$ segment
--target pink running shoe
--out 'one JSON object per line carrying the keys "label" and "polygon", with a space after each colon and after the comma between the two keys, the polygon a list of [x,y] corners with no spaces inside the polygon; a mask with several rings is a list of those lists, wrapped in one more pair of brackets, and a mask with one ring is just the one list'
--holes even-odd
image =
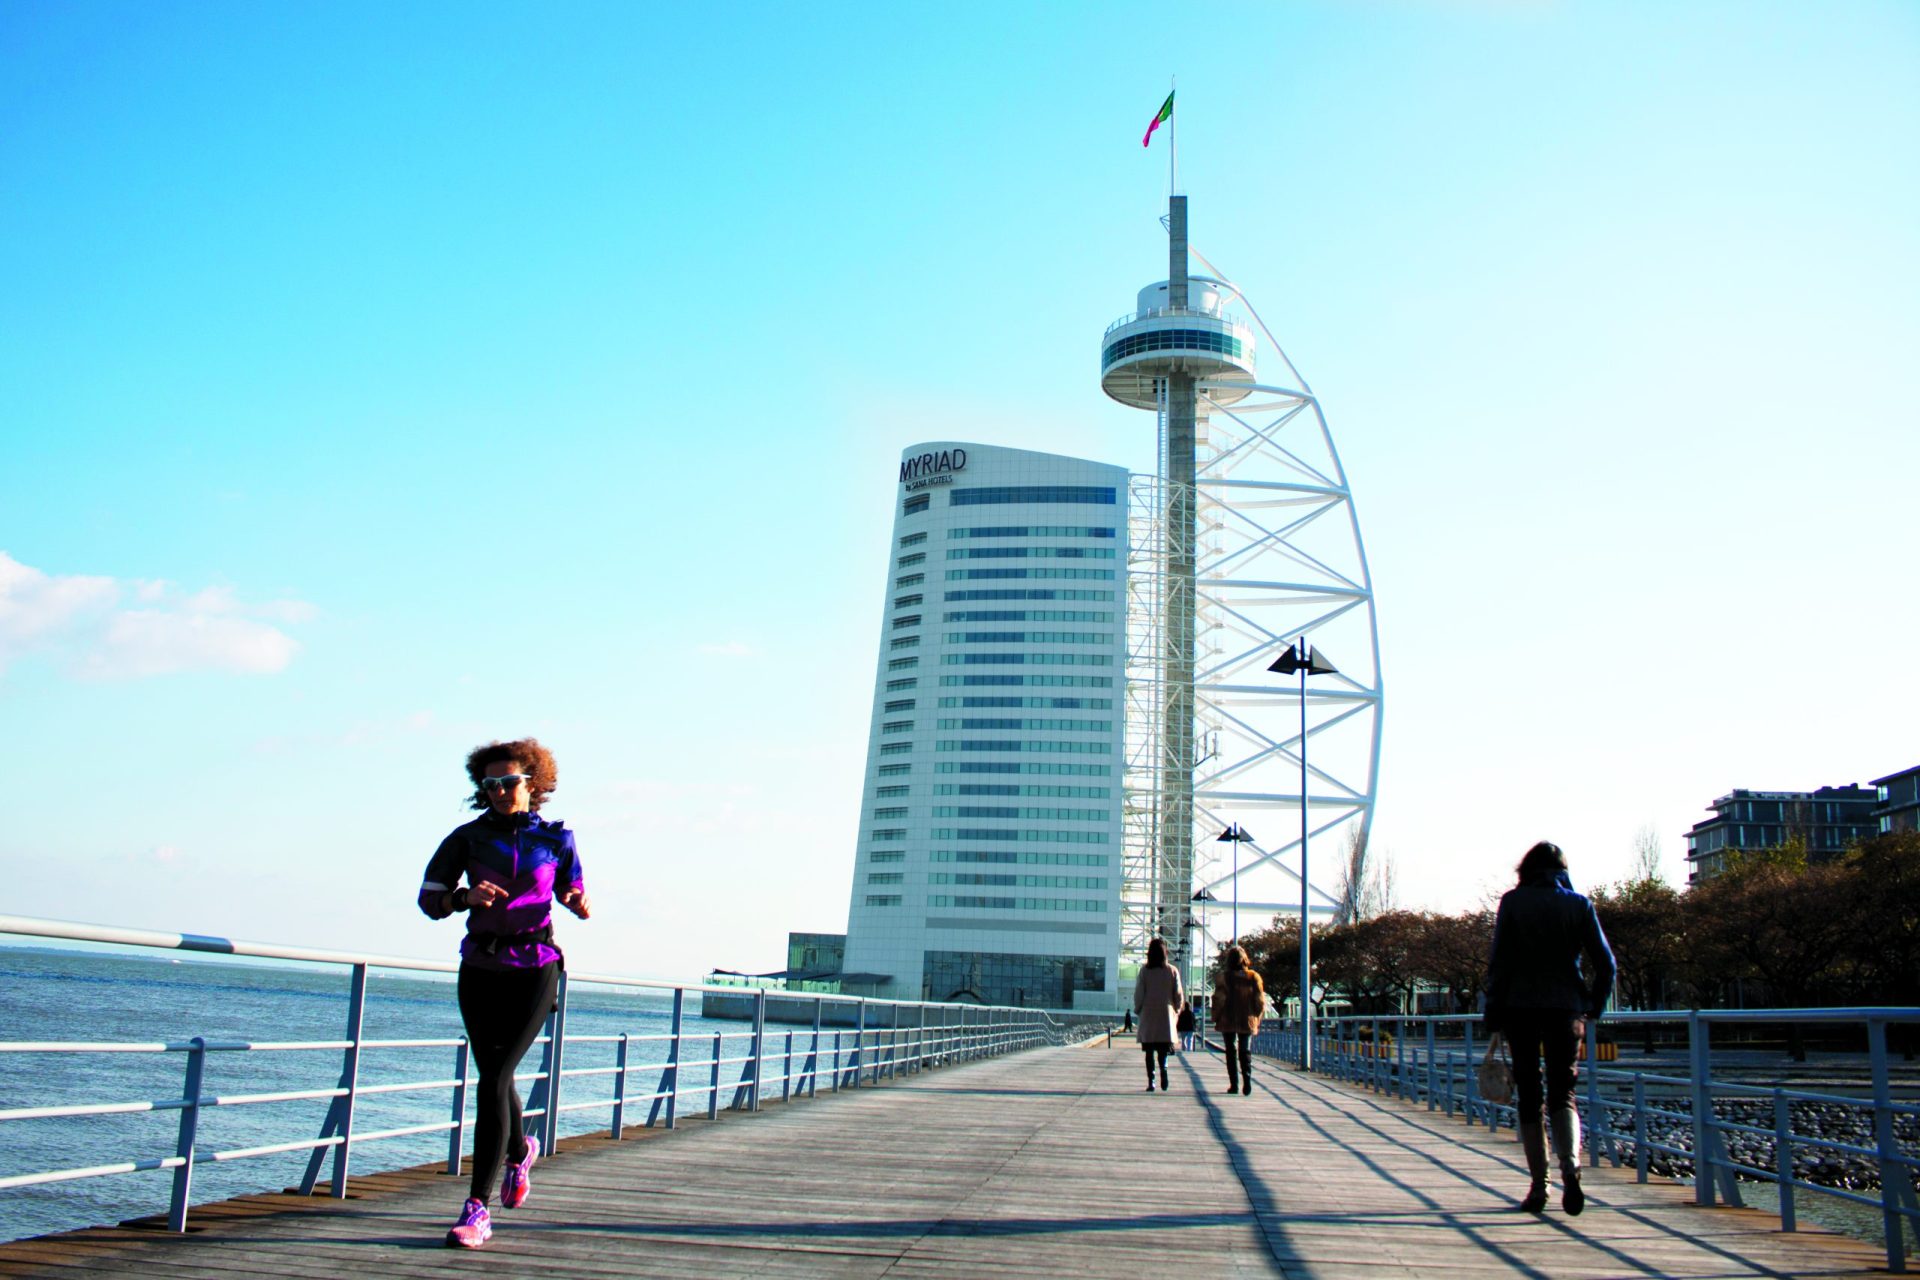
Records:
{"label": "pink running shoe", "polygon": [[478,1199],[469,1198],[465,1201],[458,1221],[447,1233],[445,1243],[450,1247],[478,1248],[485,1244],[491,1237],[490,1216],[486,1205]]}
{"label": "pink running shoe", "polygon": [[526,1137],[527,1149],[522,1161],[510,1163],[505,1168],[502,1187],[502,1203],[504,1208],[517,1209],[525,1203],[530,1190],[529,1173],[539,1154],[540,1149],[538,1137],[530,1135]]}

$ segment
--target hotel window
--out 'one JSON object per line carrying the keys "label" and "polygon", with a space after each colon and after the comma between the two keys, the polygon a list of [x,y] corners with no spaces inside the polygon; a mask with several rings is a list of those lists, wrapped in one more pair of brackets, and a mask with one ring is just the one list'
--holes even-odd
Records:
{"label": "hotel window", "polygon": [[903,850],[875,850],[869,856],[869,861],[873,863],[900,863],[904,861],[905,854]]}
{"label": "hotel window", "polygon": [[902,547],[912,546],[926,541],[928,535],[923,531],[903,536],[898,544]]}
{"label": "hotel window", "polygon": [[887,692],[894,692],[914,689],[917,685],[917,676],[899,679],[889,680],[885,685]]}
{"label": "hotel window", "polygon": [[906,797],[909,793],[910,787],[906,785],[889,785],[877,787],[875,794],[875,798],[895,798]]}
{"label": "hotel window", "polygon": [[[918,666],[918,657],[889,659],[887,670],[892,671],[912,669]],[[890,646],[896,648],[907,647],[897,640]]]}
{"label": "hotel window", "polygon": [[883,722],[882,733],[888,735],[909,732],[914,729],[914,721],[910,720]]}
{"label": "hotel window", "polygon": [[930,504],[930,494],[919,494],[907,499],[904,504],[903,513],[908,515],[926,511]]}
{"label": "hotel window", "polygon": [[920,585],[924,582],[924,573],[911,573],[896,578],[895,584],[896,588],[902,588]]}
{"label": "hotel window", "polygon": [[901,894],[867,894],[866,899],[866,906],[898,906],[901,902]]}
{"label": "hotel window", "polygon": [[909,698],[890,701],[885,704],[884,711],[889,712],[909,711],[915,708],[916,699]]}
{"label": "hotel window", "polygon": [[911,764],[887,764],[879,767],[877,771],[878,776],[899,776],[909,774],[912,768]]}
{"label": "hotel window", "polygon": [[892,841],[905,840],[907,833],[905,829],[873,829],[870,834],[871,839],[878,841]]}
{"label": "hotel window", "polygon": [[908,754],[912,749],[912,743],[888,743],[880,746],[880,754],[884,756],[889,755]]}
{"label": "hotel window", "polygon": [[[1116,504],[1116,490],[1111,487],[1073,486],[998,486],[950,491],[949,506],[998,505],[1020,503],[1100,504],[1111,505]],[[928,495],[918,495],[922,500]]]}
{"label": "hotel window", "polygon": [[873,810],[873,817],[877,820],[900,820],[907,817],[907,809],[903,807],[881,807]]}
{"label": "hotel window", "polygon": [[898,558],[896,563],[898,568],[906,568],[923,563],[926,558],[925,552],[915,552]]}
{"label": "hotel window", "polygon": [[918,647],[921,639],[918,635],[895,638],[890,641],[889,648],[895,650]]}
{"label": "hotel window", "polygon": [[919,625],[922,620],[921,615],[914,614],[897,617],[892,621],[892,627],[896,630]]}
{"label": "hotel window", "polygon": [[903,882],[904,872],[869,872],[868,879],[868,884],[899,884]]}
{"label": "hotel window", "polygon": [[894,607],[912,607],[921,604],[924,597],[918,593],[896,597],[893,602]]}
{"label": "hotel window", "polygon": [[948,530],[948,539],[1019,537],[1075,537],[1114,538],[1116,531],[1113,527],[1053,526],[993,526],[958,528]]}

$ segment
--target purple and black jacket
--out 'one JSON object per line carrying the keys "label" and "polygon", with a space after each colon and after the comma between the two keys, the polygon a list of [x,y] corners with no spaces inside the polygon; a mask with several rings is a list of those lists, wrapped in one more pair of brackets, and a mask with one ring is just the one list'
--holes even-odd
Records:
{"label": "purple and black jacket", "polygon": [[489,811],[449,833],[428,864],[418,900],[421,911],[438,920],[450,914],[444,904],[445,895],[465,875],[470,886],[485,880],[507,891],[507,900],[490,908],[471,908],[461,951],[463,963],[494,970],[531,968],[561,960],[561,951],[551,943],[551,912],[554,896],[584,882],[573,834],[558,820],[547,821],[532,813],[501,815]]}

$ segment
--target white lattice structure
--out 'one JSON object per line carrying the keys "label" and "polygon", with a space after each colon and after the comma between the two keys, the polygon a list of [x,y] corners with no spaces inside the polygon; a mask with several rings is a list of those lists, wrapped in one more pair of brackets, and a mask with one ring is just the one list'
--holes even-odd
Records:
{"label": "white lattice structure", "polygon": [[[1244,294],[1216,271],[1179,289],[1150,285],[1139,311],[1110,328],[1103,354],[1103,384],[1117,400],[1156,411],[1161,474],[1133,480],[1133,559],[1129,566],[1129,673],[1122,955],[1136,959],[1155,932],[1184,944],[1189,910],[1212,943],[1232,937],[1235,905],[1241,934],[1300,910],[1302,707],[1298,683],[1266,669],[1301,634],[1341,670],[1310,682],[1304,706],[1309,836],[1369,834],[1377,786],[1382,700],[1376,617],[1362,538],[1344,470],[1319,404]],[[1333,883],[1346,857],[1347,838],[1312,840],[1308,880]],[[1253,372],[1253,325],[1286,369],[1286,379],[1264,384]],[[1184,198],[1174,197],[1170,280],[1183,272],[1186,254]],[[1132,354],[1115,337],[1139,347],[1148,328],[1170,332],[1149,355]],[[1309,910],[1330,915],[1335,896],[1309,884]],[[1252,838],[1224,845],[1215,838],[1233,824]],[[1191,529],[1177,496],[1192,476]],[[1188,901],[1203,888],[1217,901],[1202,910]],[[1189,704],[1193,718],[1190,738],[1176,722]],[[1225,310],[1234,301],[1247,310],[1252,327]],[[1193,636],[1190,654],[1179,654],[1181,633]],[[1191,564],[1190,594],[1177,580]],[[1181,702],[1181,683],[1190,679],[1190,703]],[[1157,287],[1168,305],[1147,305]],[[1179,396],[1193,387],[1186,415]]]}

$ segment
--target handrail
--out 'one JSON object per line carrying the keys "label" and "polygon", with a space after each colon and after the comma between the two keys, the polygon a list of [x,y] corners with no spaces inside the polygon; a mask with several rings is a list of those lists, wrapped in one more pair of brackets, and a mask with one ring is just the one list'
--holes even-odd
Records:
{"label": "handrail", "polygon": [[[555,1149],[561,1113],[607,1111],[611,1139],[631,1124],[675,1128],[684,1102],[699,1098],[709,1119],[726,1109],[757,1111],[773,1089],[782,1101],[857,1087],[962,1061],[1066,1043],[1101,1015],[1000,1006],[957,1005],[791,991],[775,992],[594,973],[562,972],[554,1010],[536,1044],[541,1057],[515,1076],[531,1084],[522,1113],[547,1152]],[[310,1152],[301,1191],[313,1194],[327,1156],[333,1157],[330,1195],[345,1197],[354,1151],[373,1142],[447,1132],[447,1173],[458,1173],[469,1126],[470,1053],[466,1037],[397,1039],[365,1036],[362,1027],[371,970],[455,973],[455,963],[0,915],[0,933],[345,967],[350,974],[344,1038],[315,1041],[254,1041],[200,1037],[143,1042],[16,1040],[0,1042],[0,1054],[183,1055],[184,1084],[178,1097],[17,1107],[0,1111],[0,1123],[173,1111],[181,1116],[173,1155],[0,1176],[0,1191],[124,1173],[166,1171],[174,1175],[167,1224],[175,1232],[186,1229],[195,1166],[287,1152]],[[340,1082],[333,1087],[218,1093],[202,1088],[209,1056],[319,1051],[341,1054]],[[197,1139],[203,1110],[331,1100],[318,1135],[221,1151],[205,1149]],[[565,1030],[571,990],[579,983],[670,995],[670,1031],[574,1035]],[[452,1048],[452,1073],[427,1080],[362,1081],[363,1067],[375,1051]],[[450,1109],[369,1133],[354,1130],[358,1102],[373,1095],[405,1101],[425,1093],[449,1098]],[[706,992],[752,996],[752,1022],[740,1031],[695,1030],[684,1025],[686,998]],[[812,1010],[811,1029],[768,1031],[768,997]],[[610,1082],[612,1095],[563,1101],[567,1082]],[[568,1065],[569,1053],[613,1049],[612,1064]],[[852,1027],[825,1026],[823,1015],[831,1007],[853,1015]],[[634,1046],[664,1047],[661,1061],[635,1061]],[[652,1076],[650,1090],[635,1077]]]}
{"label": "handrail", "polygon": [[1155,307],[1124,314],[1109,325],[1103,333],[1103,340],[1122,327],[1145,320],[1161,317],[1186,318],[1202,318],[1222,323],[1251,336],[1253,327],[1239,316],[1225,311],[1215,312],[1197,308]]}
{"label": "handrail", "polygon": [[[1820,1009],[1623,1011],[1588,1020],[1584,1043],[1584,1148],[1589,1164],[1633,1162],[1638,1182],[1649,1180],[1651,1152],[1693,1166],[1696,1203],[1742,1205],[1739,1178],[1772,1182],[1778,1187],[1783,1230],[1796,1230],[1796,1191],[1808,1191],[1880,1209],[1890,1271],[1906,1270],[1906,1223],[1920,1231],[1920,1208],[1913,1189],[1920,1166],[1920,1144],[1898,1138],[1900,1124],[1920,1129],[1920,1101],[1894,1102],[1886,1031],[1891,1024],[1920,1024],[1920,1007],[1876,1006]],[[1495,1104],[1477,1093],[1475,1031],[1484,1025],[1480,1014],[1318,1016],[1313,1023],[1312,1070],[1380,1092],[1389,1092],[1491,1129],[1518,1122],[1515,1104]],[[1711,1028],[1782,1024],[1863,1025],[1870,1096],[1854,1096],[1715,1078]],[[1683,1076],[1603,1066],[1601,1025],[1685,1024],[1687,1074]],[[1801,1178],[1794,1156],[1806,1151],[1839,1153],[1872,1160],[1880,1189],[1877,1198]],[[1851,1107],[1872,1120],[1873,1146],[1793,1129],[1795,1103]],[[1299,1031],[1272,1023],[1253,1040],[1256,1051],[1297,1064],[1303,1055]],[[1773,1169],[1735,1159],[1724,1139],[1729,1133],[1773,1141]],[[1716,1114],[1715,1099],[1772,1102],[1765,1120]],[[1660,1141],[1650,1132],[1655,1118],[1676,1129],[1674,1141]],[[1650,1098],[1649,1085],[1666,1091]]]}

